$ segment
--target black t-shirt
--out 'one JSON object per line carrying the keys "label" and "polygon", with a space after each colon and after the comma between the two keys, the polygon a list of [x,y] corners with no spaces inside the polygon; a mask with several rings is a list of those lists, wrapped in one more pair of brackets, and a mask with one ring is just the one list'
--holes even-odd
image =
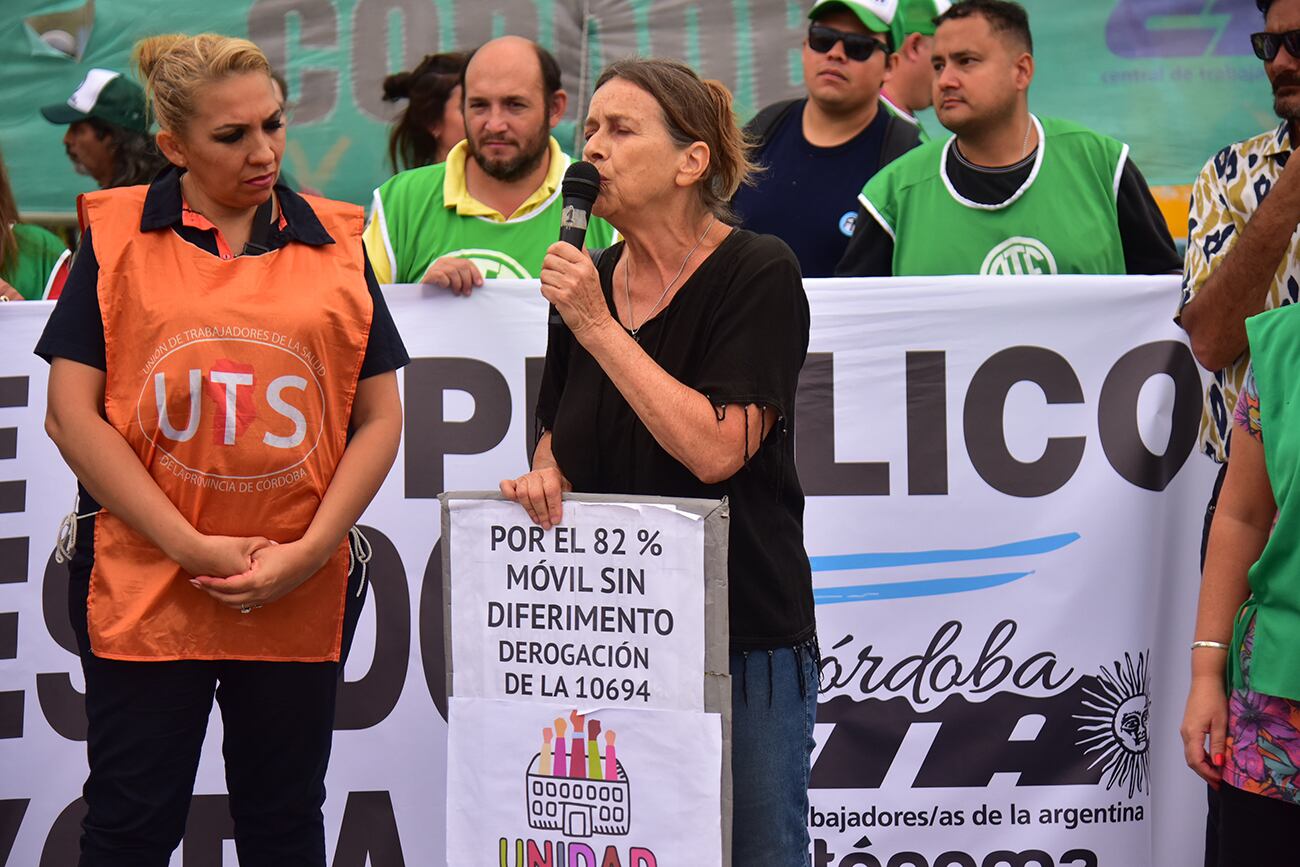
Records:
{"label": "black t-shirt", "polygon": [[754,232],[777,235],[794,250],[804,277],[831,277],[852,234],[858,206],[856,195],[879,167],[889,113],[880,105],[873,121],[848,142],[832,147],[820,147],[809,143],[803,135],[802,122],[804,103],[793,107],[770,132],[754,160],[765,169],[755,176],[755,186],[741,186],[732,203],[743,227]]}
{"label": "black t-shirt", "polygon": [[[1125,160],[1117,195],[1117,224],[1128,274],[1160,274],[1182,271],[1182,262],[1163,216],[1153,198],[1144,177],[1131,160]],[[977,166],[964,159],[955,144],[949,151],[945,168],[954,188],[965,198],[981,204],[998,205],[1010,198],[1029,179],[1038,150],[1014,165],[994,168]],[[839,276],[892,276],[894,240],[871,215],[860,209],[854,235],[834,272]]]}
{"label": "black t-shirt", "polygon": [[[99,265],[94,250],[92,232],[89,228],[83,235],[63,290],[34,351],[46,361],[62,357],[103,370],[107,369],[104,331],[98,296]],[[309,204],[283,183],[277,182],[275,189],[284,219],[283,226],[271,220],[270,200],[255,212],[252,233],[243,255],[259,255],[279,249],[292,242],[318,246],[334,242],[314,214]],[[182,215],[183,202],[178,171],[169,166],[155,179],[147,193],[141,221],[141,231],[175,231],[181,238],[215,256],[219,254],[216,231],[183,224]],[[365,378],[401,368],[410,360],[367,257],[365,261],[365,278],[374,307],[367,346],[358,378]],[[79,483],[82,513],[98,510],[99,506]]]}
{"label": "black t-shirt", "polygon": [[[803,544],[802,516],[805,499],[796,473],[793,450],[795,393],[809,338],[809,308],[794,255],[781,240],[736,228],[698,268],[664,309],[642,326],[638,334],[640,346],[668,373],[706,396],[713,405],[750,404],[776,408],[782,419],[738,472],[725,482],[706,485],[659,445],[591,355],[576,340],[557,312],[551,309],[547,357],[537,408],[539,426],[552,432],[552,449],[561,470],[578,492],[730,499],[729,569],[731,646],[743,650],[790,646],[811,638],[815,630],[810,568]],[[612,312],[613,270],[624,250],[621,243],[610,248],[598,261],[601,284]]]}

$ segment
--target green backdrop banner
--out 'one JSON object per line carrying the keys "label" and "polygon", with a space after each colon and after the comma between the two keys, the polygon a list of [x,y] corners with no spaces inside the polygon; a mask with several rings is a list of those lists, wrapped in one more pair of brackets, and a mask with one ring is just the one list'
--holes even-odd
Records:
{"label": "green backdrop banner", "polygon": [[[75,194],[91,188],[89,180],[74,174],[60,146],[63,129],[44,122],[37,107],[66,99],[90,67],[126,68],[132,43],[153,33],[213,31],[252,38],[286,76],[294,109],[285,164],[299,182],[360,204],[389,173],[385,160],[386,126],[395,108],[381,100],[381,79],[391,71],[410,68],[426,53],[474,46],[494,36],[511,33],[534,38],[560,58],[573,109],[560,137],[566,147],[574,146],[574,120],[584,112],[590,85],[605,62],[633,53],[679,57],[732,87],[742,116],[762,105],[800,93],[799,51],[808,3],[783,0],[517,0],[250,0],[159,2],[141,0],[3,0],[0,29],[0,141],[21,208],[27,214],[72,214]],[[1153,184],[1186,185],[1209,156],[1224,145],[1276,124],[1262,64],[1251,55],[1248,34],[1262,25],[1252,0],[1098,0],[1068,4],[1055,0],[1029,0],[1038,68],[1030,99],[1035,112],[1071,118],[1131,143],[1134,159]],[[76,46],[72,57],[52,47],[50,42]]]}

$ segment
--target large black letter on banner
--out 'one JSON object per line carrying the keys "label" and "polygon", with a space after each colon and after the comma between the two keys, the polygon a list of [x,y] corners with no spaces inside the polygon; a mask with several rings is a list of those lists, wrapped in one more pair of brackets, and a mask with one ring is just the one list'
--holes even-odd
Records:
{"label": "large black letter on banner", "polygon": [[946,374],[946,354],[942,351],[917,351],[906,353],[907,457],[909,495],[946,495],[948,491]]}
{"label": "large black letter on banner", "polygon": [[809,496],[864,495],[888,496],[889,492],[889,462],[835,463],[834,398],[833,353],[809,353],[800,375],[796,399],[797,426],[795,440],[796,461],[804,493]]}
{"label": "large black letter on banner", "polygon": [[[1163,491],[1180,470],[1195,446],[1202,404],[1199,369],[1188,347],[1179,341],[1160,341],[1139,346],[1122,356],[1107,375],[1100,395],[1098,423],[1103,450],[1109,462],[1120,475],[1134,485],[1153,491]],[[1137,407],[1139,395],[1146,382],[1160,374],[1168,375],[1175,384],[1170,436],[1163,454],[1155,454],[1143,442],[1137,424]]]}
{"label": "large black letter on banner", "polygon": [[[479,360],[467,358],[417,358],[404,369],[405,457],[405,495],[408,499],[433,498],[445,491],[443,458],[449,454],[473,455],[489,451],[503,440],[509,428],[512,404],[508,383],[497,369]],[[445,421],[444,398],[446,391],[465,391],[474,399],[474,414],[464,422]]]}
{"label": "large black letter on banner", "polygon": [[[84,694],[76,689],[69,674],[65,672],[40,672],[36,678],[37,699],[47,723],[53,730],[66,739],[84,742],[88,736]],[[69,615],[69,578],[67,565],[57,563],[52,551],[44,569],[42,589],[42,606],[47,632],[54,641],[76,659],[79,653],[75,636]],[[83,533],[93,531],[93,523],[86,519],[80,528]]]}
{"label": "large black letter on banner", "polygon": [[374,653],[369,670],[356,681],[341,680],[338,692],[334,728],[338,730],[353,730],[370,728],[380,723],[392,712],[401,696],[408,668],[410,649],[410,597],[408,581],[399,553],[388,537],[374,527],[362,526],[360,530],[371,544],[372,554],[366,573],[376,620]]}
{"label": "large black letter on banner", "polygon": [[525,418],[527,451],[524,460],[531,466],[538,438],[536,417],[538,398],[545,367],[545,357],[530,357],[525,359],[525,379],[526,413]]}
{"label": "large black letter on banner", "polygon": [[10,855],[30,799],[14,799],[12,800],[0,800],[0,864],[8,864]]}
{"label": "large black letter on banner", "polygon": [[55,820],[49,829],[42,851],[39,867],[65,867],[78,861],[80,846],[81,824],[87,813],[87,806],[84,799],[78,798],[66,807]]}
{"label": "large black letter on banner", "polygon": [[[28,579],[30,540],[23,536],[0,538],[0,584],[25,583]],[[18,739],[23,737],[26,696],[22,689],[14,690],[0,690],[0,739]],[[0,612],[0,661],[18,658],[19,614],[14,611]],[[29,377],[0,377],[0,408],[29,406]],[[26,480],[0,482],[0,513],[20,513],[26,510]],[[15,427],[0,427],[0,461],[13,459],[17,456],[19,428]]]}
{"label": "large black letter on banner", "polygon": [[366,791],[348,793],[332,867],[406,867],[390,794],[386,791]]}
{"label": "large black letter on banner", "polygon": [[[964,696],[948,699],[937,712],[917,719],[943,721],[913,782],[913,788],[988,787],[996,773],[1019,773],[1018,786],[1096,785],[1106,772],[1106,766],[1079,746],[1079,722],[1072,714],[1100,688],[1095,677],[1084,677],[1064,693],[1035,699],[1008,692],[999,692],[981,701],[970,701]],[[1041,724],[1024,740],[1017,736],[1021,725],[1035,718]]]}
{"label": "large black letter on banner", "polygon": [[1021,462],[1007,448],[1004,426],[1005,402],[1012,386],[1020,382],[1031,382],[1041,387],[1048,405],[1083,403],[1082,387],[1068,361],[1058,354],[1042,347],[1019,346],[1002,350],[984,362],[973,377],[967,393],[964,409],[964,431],[968,453],[974,469],[992,487],[1011,496],[1034,497],[1047,495],[1061,488],[1073,475],[1081,462],[1086,441],[1084,437],[1052,437],[1047,439],[1043,455],[1034,462]]}
{"label": "large black letter on banner", "polygon": [[444,595],[441,546],[443,541],[439,539],[430,555],[423,578],[419,607],[419,629],[422,666],[430,696],[444,720],[448,720],[448,700],[449,686],[446,675],[446,662],[444,610]]}

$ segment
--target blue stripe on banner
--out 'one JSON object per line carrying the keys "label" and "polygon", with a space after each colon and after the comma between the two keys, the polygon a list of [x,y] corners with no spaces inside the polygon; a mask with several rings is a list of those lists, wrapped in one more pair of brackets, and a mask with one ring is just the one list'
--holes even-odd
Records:
{"label": "blue stripe on banner", "polygon": [[1080,539],[1079,533],[1065,533],[1050,536],[976,549],[942,549],[927,551],[864,553],[810,557],[812,572],[822,572],[895,567],[944,563],[952,563],[1042,554],[1061,549]]}
{"label": "blue stripe on banner", "polygon": [[979,590],[1011,583],[1035,573],[1030,571],[955,578],[931,579],[886,583],[882,583],[814,589],[814,600],[816,605],[827,605],[844,603],[942,595]]}

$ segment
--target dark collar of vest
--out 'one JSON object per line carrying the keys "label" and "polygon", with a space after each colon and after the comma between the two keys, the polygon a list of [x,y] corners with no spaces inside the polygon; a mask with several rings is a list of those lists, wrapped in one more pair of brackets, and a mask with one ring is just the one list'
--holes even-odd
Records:
{"label": "dark collar of vest", "polygon": [[[181,225],[183,201],[180,180],[183,171],[169,164],[151,182],[147,192],[139,229],[145,232]],[[274,187],[286,225],[283,231],[286,238],[313,246],[320,246],[336,243],[325,229],[306,200],[278,179]]]}

